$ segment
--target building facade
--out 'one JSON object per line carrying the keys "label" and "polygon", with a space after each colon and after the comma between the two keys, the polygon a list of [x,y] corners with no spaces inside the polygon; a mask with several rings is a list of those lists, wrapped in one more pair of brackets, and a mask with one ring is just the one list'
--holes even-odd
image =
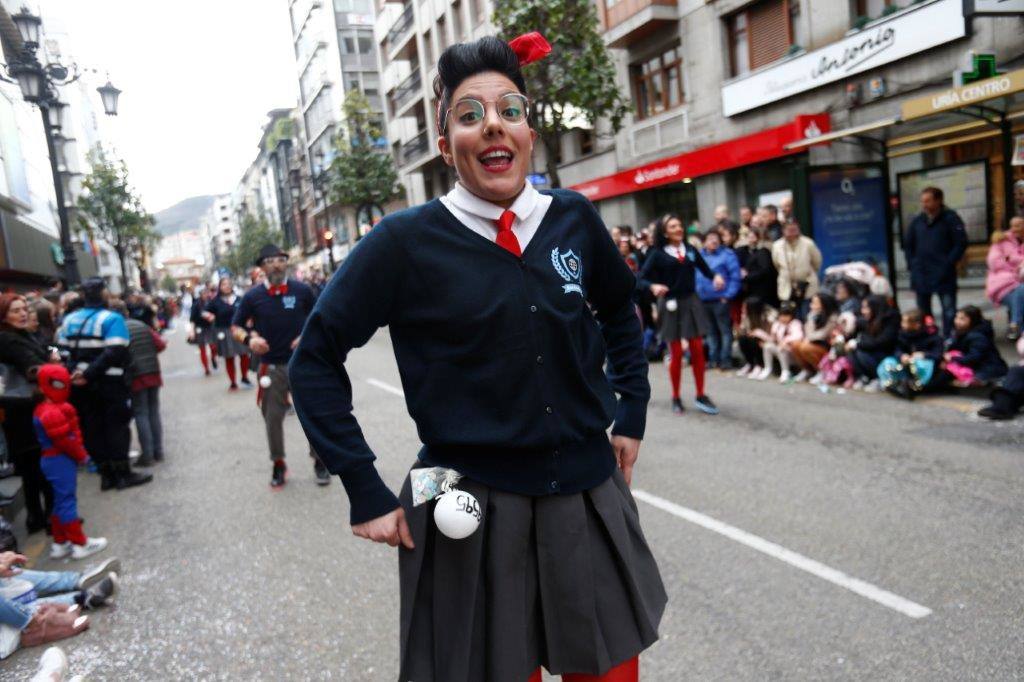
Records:
{"label": "building facade", "polygon": [[[793,198],[795,218],[827,248],[826,262],[869,257],[887,271],[898,270],[900,225],[917,209],[917,192],[923,185],[948,183],[948,202],[965,217],[976,261],[993,229],[1005,225],[1013,180],[1024,178],[1023,167],[1011,165],[1012,146],[1024,130],[1024,86],[1017,73],[1024,65],[1024,25],[1019,12],[1004,16],[966,13],[962,0],[757,0],[598,0],[606,44],[614,50],[620,86],[631,95],[634,111],[615,138],[560,168],[563,183],[592,198],[609,224],[643,225],[669,210],[708,227],[715,206],[775,204],[787,196]],[[991,97],[965,96],[974,106],[935,108],[926,102],[949,95],[955,72],[965,81],[980,80]],[[974,68],[988,55],[1002,76],[991,82]]]}

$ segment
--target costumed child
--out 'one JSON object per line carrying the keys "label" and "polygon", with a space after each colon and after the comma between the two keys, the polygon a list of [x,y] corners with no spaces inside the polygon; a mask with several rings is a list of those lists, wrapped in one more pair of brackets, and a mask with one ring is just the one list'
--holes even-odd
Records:
{"label": "costumed child", "polygon": [[99,537],[86,537],[77,510],[77,465],[87,461],[89,456],[85,448],[76,409],[70,402],[71,378],[67,369],[61,365],[47,364],[39,369],[37,382],[45,398],[34,410],[33,421],[42,450],[41,468],[52,488],[54,496],[53,514],[50,519],[52,539],[50,557],[54,559],[66,558],[82,559],[106,549],[107,539]]}
{"label": "costumed child", "polygon": [[934,325],[926,325],[922,312],[916,309],[903,313],[901,321],[901,329],[897,341],[896,354],[883,359],[877,370],[880,387],[898,397],[911,400],[931,383],[942,360],[944,344]]}

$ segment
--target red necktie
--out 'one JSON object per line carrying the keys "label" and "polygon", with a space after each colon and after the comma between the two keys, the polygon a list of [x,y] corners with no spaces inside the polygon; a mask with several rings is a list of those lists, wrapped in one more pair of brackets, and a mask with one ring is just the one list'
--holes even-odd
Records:
{"label": "red necktie", "polygon": [[677,254],[676,254],[678,262],[685,263],[686,257],[685,250],[677,246]]}
{"label": "red necktie", "polygon": [[287,294],[288,288],[287,283],[283,283],[279,285],[272,285],[268,287],[268,294],[271,296],[277,296]]}
{"label": "red necktie", "polygon": [[516,216],[511,210],[505,210],[495,222],[498,229],[498,233],[496,239],[496,243],[517,257],[521,257],[521,248],[518,240],[511,228]]}

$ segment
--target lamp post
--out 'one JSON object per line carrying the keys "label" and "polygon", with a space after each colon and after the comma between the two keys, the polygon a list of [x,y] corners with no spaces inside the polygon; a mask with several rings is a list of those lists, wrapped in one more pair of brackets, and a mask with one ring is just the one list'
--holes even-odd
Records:
{"label": "lamp post", "polygon": [[[81,76],[75,64],[71,69],[59,63],[41,64],[37,55],[40,42],[41,19],[30,12],[26,6],[11,17],[21,37],[22,47],[20,55],[6,66],[7,78],[0,74],[0,81],[17,82],[25,102],[39,106],[49,157],[60,226],[60,241],[63,254],[63,269],[65,284],[70,287],[81,282],[71,234],[68,209],[66,204],[62,168],[67,166],[62,147],[67,137],[63,132],[66,126],[64,113],[68,105],[58,98],[57,86],[70,84]],[[106,115],[116,115],[119,90],[109,82],[97,89],[101,97]]]}

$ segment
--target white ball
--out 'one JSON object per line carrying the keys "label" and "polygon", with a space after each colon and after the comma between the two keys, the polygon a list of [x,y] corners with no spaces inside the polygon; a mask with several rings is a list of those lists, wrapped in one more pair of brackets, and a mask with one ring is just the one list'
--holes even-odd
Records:
{"label": "white ball", "polygon": [[677,299],[669,299],[666,303],[666,310],[670,312],[676,311],[678,307]]}
{"label": "white ball", "polygon": [[259,385],[265,389],[270,387],[272,382],[270,375],[264,375],[259,378]]}
{"label": "white ball", "polygon": [[223,332],[219,332],[217,335],[218,340],[224,340],[226,337],[225,333]]}
{"label": "white ball", "polygon": [[482,513],[479,503],[473,495],[461,490],[452,490],[436,498],[436,504],[434,512],[434,521],[439,531],[446,536],[453,539],[463,539],[474,533],[482,521]]}

